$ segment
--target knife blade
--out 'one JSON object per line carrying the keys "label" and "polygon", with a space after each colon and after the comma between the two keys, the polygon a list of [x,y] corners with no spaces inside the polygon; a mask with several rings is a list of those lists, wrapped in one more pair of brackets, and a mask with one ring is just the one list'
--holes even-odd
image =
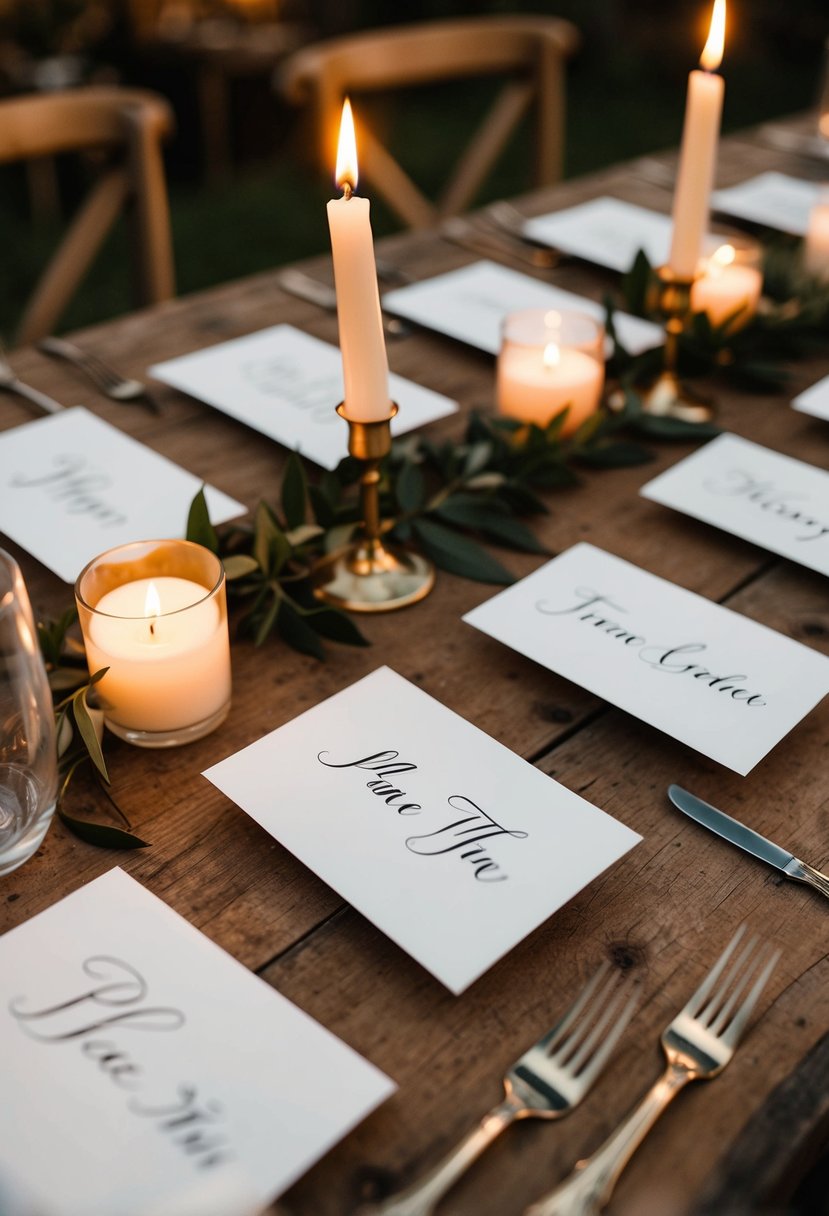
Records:
{"label": "knife blade", "polygon": [[700,799],[681,787],[672,784],[668,790],[669,799],[681,811],[700,824],[744,851],[774,867],[791,879],[809,884],[829,899],[829,877],[797,858],[793,854],[732,817]]}

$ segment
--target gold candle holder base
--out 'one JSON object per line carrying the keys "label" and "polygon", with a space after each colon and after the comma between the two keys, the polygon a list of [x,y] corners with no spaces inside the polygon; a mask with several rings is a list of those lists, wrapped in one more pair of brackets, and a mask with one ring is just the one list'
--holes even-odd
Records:
{"label": "gold candle holder base", "polygon": [[348,452],[365,465],[360,481],[362,519],[361,532],[352,544],[321,559],[314,568],[312,579],[315,595],[318,599],[349,611],[369,613],[392,611],[417,602],[431,592],[435,579],[435,569],[429,559],[383,542],[379,506],[380,464],[391,448],[390,422],[399,410],[393,403],[388,418],[373,422],[361,422],[347,419],[342,402],[336,411],[349,425]]}
{"label": "gold candle holder base", "polygon": [[655,416],[670,417],[693,423],[709,421],[715,413],[713,401],[696,393],[681,382],[678,373],[679,340],[691,311],[691,293],[695,278],[679,278],[666,266],[660,266],[657,271],[659,282],[658,310],[663,314],[666,337],[664,369],[654,382],[641,394],[644,411]]}

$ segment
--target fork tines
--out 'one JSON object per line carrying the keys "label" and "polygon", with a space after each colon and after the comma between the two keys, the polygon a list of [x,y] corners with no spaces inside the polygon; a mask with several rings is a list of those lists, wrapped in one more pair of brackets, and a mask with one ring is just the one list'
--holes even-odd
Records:
{"label": "fork tines", "polygon": [[538,1084],[538,1073],[551,1076],[557,1089],[568,1102],[575,1103],[582,1097],[602,1069],[634,1013],[638,998],[638,992],[630,993],[630,981],[606,960],[592,976],[567,1012],[536,1045],[527,1052],[516,1067],[517,1074]]}
{"label": "fork tines", "polygon": [[747,927],[743,924],[736,932],[715,964],[683,1010],[683,1014],[693,1018],[711,1034],[732,1048],[736,1046],[744,1031],[749,1018],[781,954],[780,950],[760,941],[758,935],[752,935],[737,952],[746,935]]}

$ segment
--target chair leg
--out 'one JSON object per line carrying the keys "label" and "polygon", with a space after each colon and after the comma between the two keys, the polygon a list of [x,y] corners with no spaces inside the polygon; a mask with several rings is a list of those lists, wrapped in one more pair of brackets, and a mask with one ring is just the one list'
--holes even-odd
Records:
{"label": "chair leg", "polygon": [[139,259],[138,276],[139,297],[142,304],[153,304],[172,298],[175,293],[175,280],[169,206],[158,126],[139,109],[129,109],[126,118],[129,129],[131,155],[136,186],[134,216],[137,227],[137,248],[143,253]]}
{"label": "chair leg", "polygon": [[124,169],[116,168],[108,171],[99,181],[74,219],[62,244],[42,277],[21,321],[16,337],[17,345],[30,344],[51,333],[93,260],[124,204],[129,192],[129,183]]}

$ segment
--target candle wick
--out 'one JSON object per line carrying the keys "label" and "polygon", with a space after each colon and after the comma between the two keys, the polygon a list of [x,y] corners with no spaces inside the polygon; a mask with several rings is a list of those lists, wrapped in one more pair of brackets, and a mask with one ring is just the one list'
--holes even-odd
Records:
{"label": "candle wick", "polygon": [[151,622],[149,627],[151,636],[155,636],[155,626],[153,622]]}
{"label": "candle wick", "polygon": [[352,197],[353,191],[351,183],[347,179],[343,184],[343,198],[347,201]]}

